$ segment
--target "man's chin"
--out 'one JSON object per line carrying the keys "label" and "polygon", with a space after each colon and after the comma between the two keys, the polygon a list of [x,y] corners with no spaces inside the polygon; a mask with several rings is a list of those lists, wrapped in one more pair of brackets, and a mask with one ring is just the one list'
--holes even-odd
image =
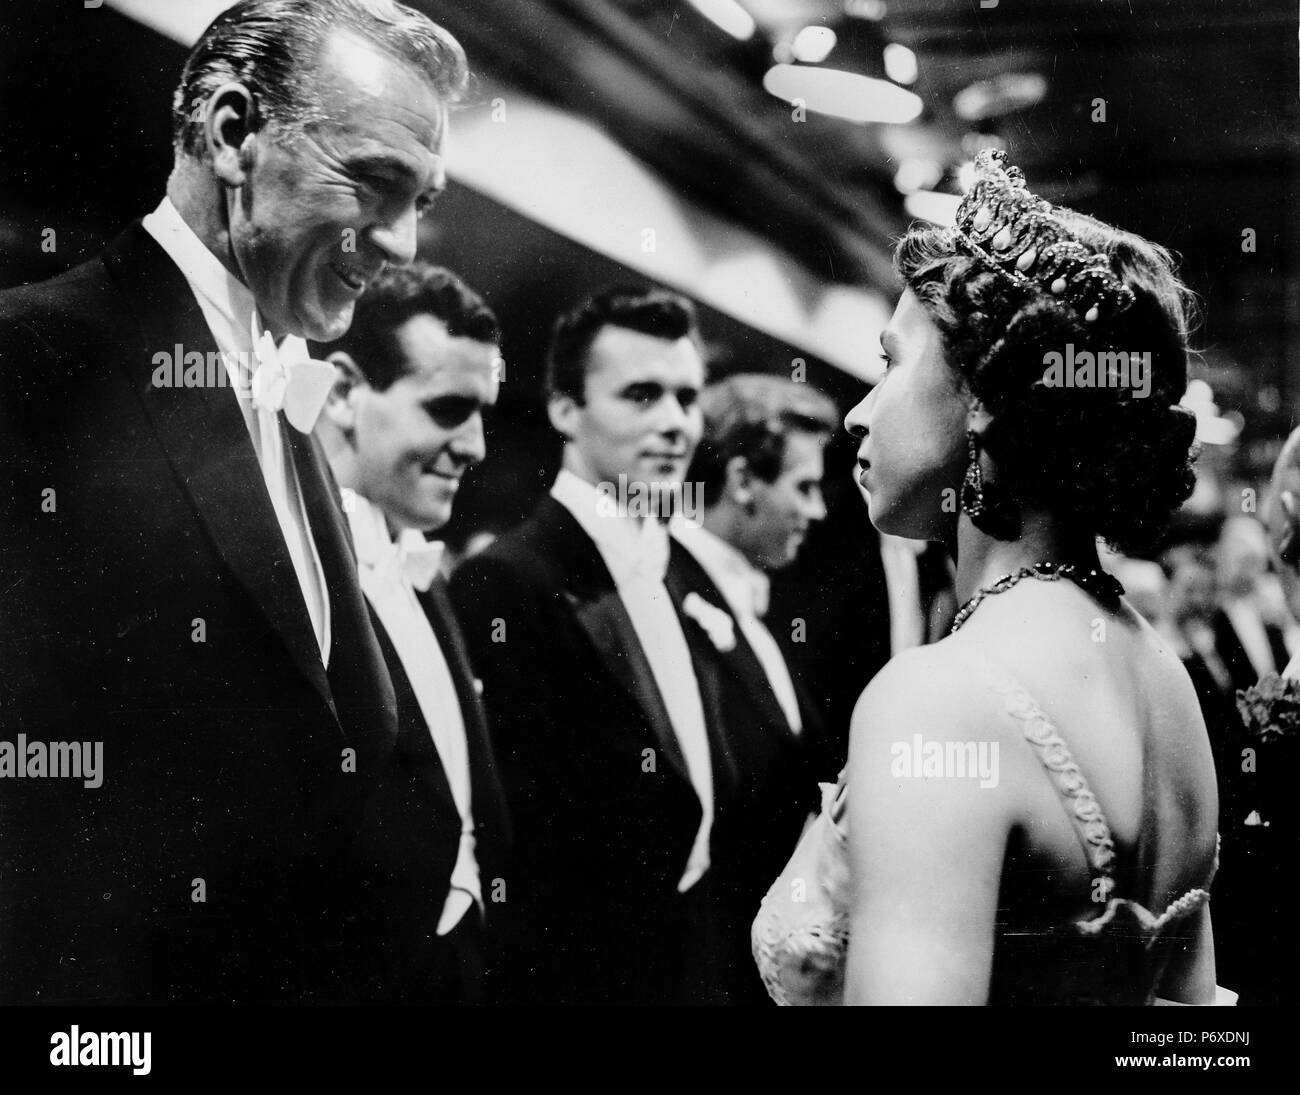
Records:
{"label": "man's chin", "polygon": [[351,327],[355,308],[354,303],[348,302],[345,307],[327,312],[322,310],[304,316],[297,322],[301,329],[298,333],[305,339],[317,343],[330,343],[344,336]]}

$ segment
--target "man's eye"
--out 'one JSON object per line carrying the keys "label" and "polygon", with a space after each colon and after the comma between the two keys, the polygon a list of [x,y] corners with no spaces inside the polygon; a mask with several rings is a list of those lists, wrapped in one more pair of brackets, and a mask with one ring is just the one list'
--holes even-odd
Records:
{"label": "man's eye", "polygon": [[443,429],[450,429],[458,427],[470,418],[479,408],[477,403],[469,399],[448,398],[425,403],[425,409],[437,426]]}
{"label": "man's eye", "polygon": [[684,409],[689,409],[697,402],[699,394],[697,390],[691,389],[687,389],[678,392],[677,397],[680,406]]}

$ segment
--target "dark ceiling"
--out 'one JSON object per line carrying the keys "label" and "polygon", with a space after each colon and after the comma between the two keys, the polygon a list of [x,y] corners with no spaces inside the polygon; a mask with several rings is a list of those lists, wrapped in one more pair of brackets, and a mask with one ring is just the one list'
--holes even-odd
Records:
{"label": "dark ceiling", "polygon": [[[796,124],[789,106],[764,92],[761,77],[772,60],[772,41],[761,31],[746,43],[731,38],[686,2],[567,0],[419,0],[422,6],[461,37],[487,85],[511,85],[595,120],[684,194],[766,237],[824,277],[887,287],[889,242],[909,221],[892,179],[902,159],[918,155],[955,167],[963,158],[962,139],[975,131],[1002,139],[1036,191],[1153,238],[1184,256],[1184,274],[1202,299],[1204,367],[1226,404],[1244,412],[1250,435],[1275,435],[1287,426],[1300,393],[1300,241],[1295,210],[1300,169],[1297,98],[1297,11],[1294,0],[1033,0],[889,0],[844,5],[790,0],[790,10],[824,14],[840,40],[824,63],[880,76],[879,49],[890,40],[909,46],[918,56],[923,118],[910,126],[862,126],[815,114]],[[1040,74],[1047,92],[1038,103],[975,123],[958,118],[953,98],[970,84],[1012,73]],[[881,20],[849,16],[844,8],[883,13]],[[1242,250],[1245,230],[1254,229],[1255,251]],[[746,4],[770,12],[781,4]]]}
{"label": "dark ceiling", "polygon": [[[893,179],[900,162],[917,156],[955,167],[964,157],[961,140],[974,130],[1003,140],[1035,190],[1149,236],[1184,255],[1186,277],[1203,299],[1205,365],[1223,404],[1244,414],[1248,435],[1270,443],[1287,430],[1300,397],[1300,267],[1297,218],[1297,14],[1294,0],[1004,0],[987,9],[972,0],[746,0],[764,27],[747,43],[730,38],[684,0],[413,0],[463,40],[486,95],[501,87],[525,91],[597,122],[680,193],[761,235],[822,277],[891,291],[888,250],[908,220]],[[184,50],[111,13],[62,4],[7,4],[0,27],[0,282],[26,279],[95,249],[108,231],[142,212],[170,165],[165,110]],[[825,64],[879,75],[881,46],[895,40],[916,51],[924,115],[912,126],[862,126],[810,113],[803,123],[761,86],[772,57],[771,22],[795,17],[827,22],[840,38]],[[953,98],[973,81],[1033,72],[1046,79],[1046,94],[1037,104],[974,124],[957,117]],[[60,226],[60,254],[44,256],[37,248],[42,224]],[[1092,121],[1097,98],[1106,100],[1106,122]],[[1256,249],[1243,252],[1242,232],[1254,229]],[[846,9],[882,15],[879,20],[846,15]]]}

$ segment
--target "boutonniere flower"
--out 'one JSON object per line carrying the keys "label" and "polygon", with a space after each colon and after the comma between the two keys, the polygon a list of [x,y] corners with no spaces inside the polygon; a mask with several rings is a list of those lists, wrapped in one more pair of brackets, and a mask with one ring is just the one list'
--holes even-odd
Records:
{"label": "boutonniere flower", "polygon": [[1264,743],[1269,743],[1294,738],[1300,730],[1300,681],[1269,672],[1255,685],[1237,692],[1236,702],[1248,733]]}
{"label": "boutonniere flower", "polygon": [[684,598],[682,606],[684,612],[703,628],[715,647],[721,652],[729,652],[735,648],[736,640],[734,622],[730,614],[707,601],[692,591]]}

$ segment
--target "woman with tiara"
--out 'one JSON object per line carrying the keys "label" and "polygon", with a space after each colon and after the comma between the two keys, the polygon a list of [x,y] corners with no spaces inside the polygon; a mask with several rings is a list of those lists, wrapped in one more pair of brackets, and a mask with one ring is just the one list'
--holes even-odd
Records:
{"label": "woman with tiara", "polygon": [[956,561],[959,610],[948,638],[892,659],[865,690],[853,716],[848,767],[761,907],[753,932],[754,955],[770,993],[780,1003],[1037,1004],[1207,1004],[1217,1001],[1208,891],[1217,865],[1215,774],[1198,700],[1179,660],[1128,603],[1098,562],[1098,539],[1130,553],[1153,544],[1193,487],[1194,414],[1177,405],[1187,383],[1188,292],[1175,275],[1168,252],[1150,242],[1035,197],[1002,153],[985,151],[953,229],[913,228],[897,247],[896,264],[906,288],[883,336],[885,377],[847,417],[872,522],[883,533],[944,543]]}

